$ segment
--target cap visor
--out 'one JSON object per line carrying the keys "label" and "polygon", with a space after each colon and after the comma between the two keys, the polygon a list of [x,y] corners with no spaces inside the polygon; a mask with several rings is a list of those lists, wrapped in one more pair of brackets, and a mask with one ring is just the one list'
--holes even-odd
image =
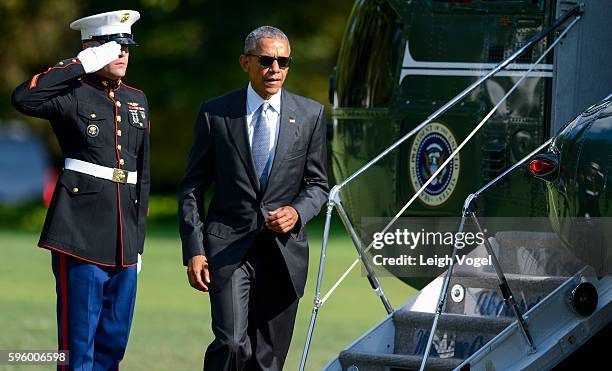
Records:
{"label": "cap visor", "polygon": [[108,41],[114,41],[122,45],[130,45],[137,46],[139,45],[136,41],[131,38],[125,37],[121,37],[123,38],[114,38]]}

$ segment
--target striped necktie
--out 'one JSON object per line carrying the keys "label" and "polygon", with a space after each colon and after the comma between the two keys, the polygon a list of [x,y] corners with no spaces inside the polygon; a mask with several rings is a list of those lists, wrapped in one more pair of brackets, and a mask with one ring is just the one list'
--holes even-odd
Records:
{"label": "striped necktie", "polygon": [[260,181],[262,188],[265,188],[265,183],[267,183],[267,165],[270,155],[270,143],[271,127],[268,116],[269,102],[265,102],[257,109],[255,116],[257,121],[254,126],[251,149],[255,167],[256,173]]}

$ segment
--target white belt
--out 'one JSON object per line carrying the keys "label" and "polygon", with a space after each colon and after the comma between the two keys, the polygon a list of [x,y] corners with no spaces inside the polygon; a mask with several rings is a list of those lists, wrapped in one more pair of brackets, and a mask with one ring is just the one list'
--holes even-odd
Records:
{"label": "white belt", "polygon": [[64,168],[70,170],[90,175],[99,178],[110,180],[119,183],[137,184],[137,172],[131,172],[124,170],[115,168],[111,168],[71,158],[66,158]]}

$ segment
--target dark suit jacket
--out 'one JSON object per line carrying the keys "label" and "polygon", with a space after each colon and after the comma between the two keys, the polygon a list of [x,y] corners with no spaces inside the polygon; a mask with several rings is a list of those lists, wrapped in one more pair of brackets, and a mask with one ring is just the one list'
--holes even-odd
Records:
{"label": "dark suit jacket", "polygon": [[[211,290],[218,289],[241,262],[257,233],[265,229],[264,214],[279,207],[289,205],[293,206],[299,214],[299,220],[293,230],[285,234],[268,231],[282,253],[297,295],[302,296],[306,280],[308,264],[308,246],[305,224],[317,214],[326,200],[328,189],[326,144],[323,106],[315,101],[282,90],[280,123],[275,156],[266,190],[262,190],[256,175],[247,134],[246,113],[247,87],[202,103],[194,129],[194,142],[189,158],[186,174],[181,184],[179,199],[179,218],[184,264],[194,255],[207,255],[211,277]],[[206,216],[204,209],[204,193],[214,182],[215,190]]]}

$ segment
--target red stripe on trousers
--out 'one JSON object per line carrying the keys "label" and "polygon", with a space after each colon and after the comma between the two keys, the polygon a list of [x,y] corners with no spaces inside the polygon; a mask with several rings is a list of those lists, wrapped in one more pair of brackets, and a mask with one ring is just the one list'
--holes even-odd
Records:
{"label": "red stripe on trousers", "polygon": [[[62,321],[61,328],[62,326],[61,346],[61,350],[68,351],[68,302],[66,264],[66,255],[60,255],[60,283],[61,299],[62,311],[61,315]],[[66,371],[66,365],[61,365],[61,371]]]}

